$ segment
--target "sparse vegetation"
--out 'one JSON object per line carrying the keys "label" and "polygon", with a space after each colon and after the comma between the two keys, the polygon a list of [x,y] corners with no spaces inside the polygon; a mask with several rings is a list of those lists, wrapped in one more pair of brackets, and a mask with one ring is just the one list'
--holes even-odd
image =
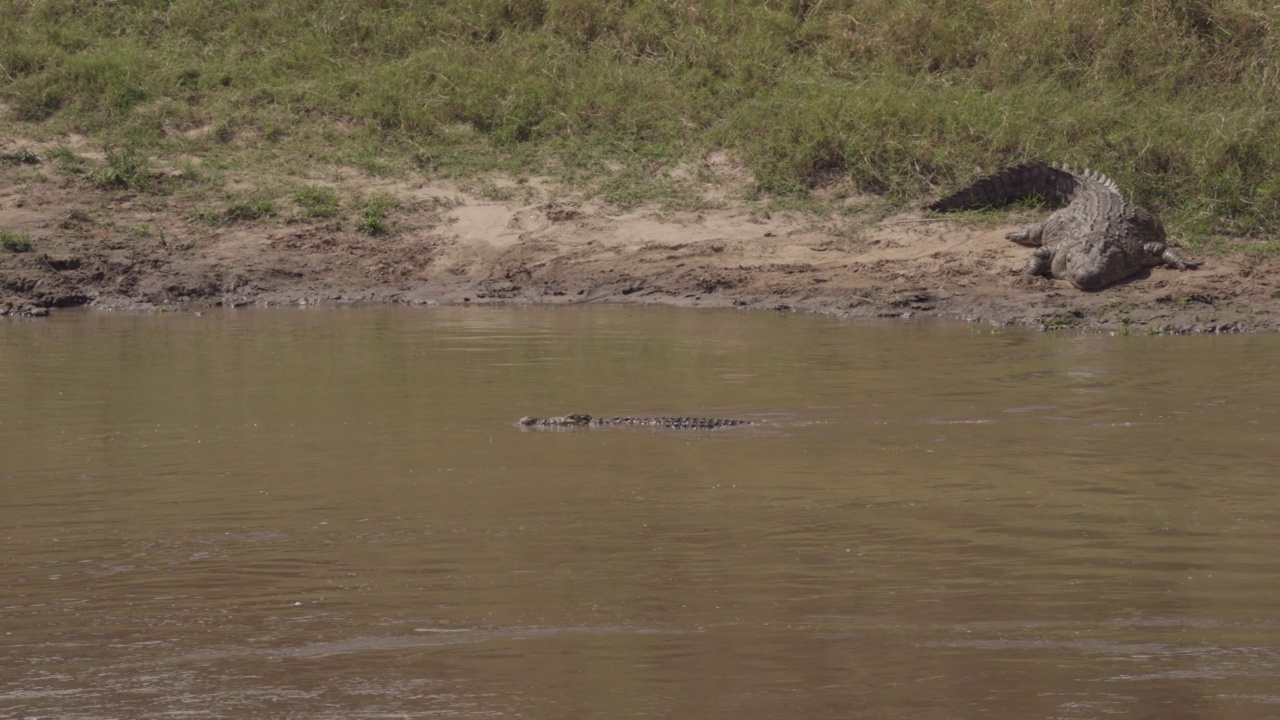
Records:
{"label": "sparse vegetation", "polygon": [[133,143],[124,147],[107,152],[105,165],[89,174],[90,181],[98,187],[140,191],[149,186],[152,180],[148,166],[148,159]]}
{"label": "sparse vegetation", "polygon": [[60,145],[51,149],[46,153],[46,157],[53,162],[54,166],[59,172],[69,175],[81,175],[87,173],[88,160],[74,152],[71,148],[64,145]]}
{"label": "sparse vegetation", "polygon": [[256,194],[233,197],[223,214],[227,221],[252,221],[276,215],[277,207],[274,199],[263,195]]}
{"label": "sparse vegetation", "polygon": [[15,253],[21,253],[30,252],[33,247],[28,233],[6,230],[0,230],[0,250]]}
{"label": "sparse vegetation", "polygon": [[7,153],[0,153],[0,163],[13,164],[17,165],[19,164],[34,165],[40,163],[39,155],[29,149],[24,148],[15,152]]}
{"label": "sparse vegetation", "polygon": [[59,222],[59,228],[66,230],[71,230],[80,228],[93,222],[92,218],[86,211],[75,209],[68,212],[66,216]]}
{"label": "sparse vegetation", "polygon": [[189,221],[202,223],[208,225],[216,226],[224,223],[224,218],[222,214],[210,208],[197,208],[190,213],[187,218]]}
{"label": "sparse vegetation", "polygon": [[611,0],[462,0],[450,3],[349,3],[327,0],[266,4],[245,1],[87,4],[0,0],[0,97],[11,109],[9,122],[84,133],[119,147],[91,177],[98,184],[135,190],[151,188],[145,158],[216,157],[228,167],[296,169],[300,162],[354,167],[379,176],[413,171],[457,178],[492,170],[547,173],[622,203],[678,200],[685,192],[660,172],[721,148],[747,164],[759,193],[795,197],[837,182],[902,204],[956,186],[984,170],[1038,156],[1097,168],[1156,211],[1179,239],[1201,244],[1218,235],[1265,239],[1280,232],[1280,46],[1280,6],[1255,0],[1089,0],[1052,4],[1007,0],[774,0],[617,3]]}
{"label": "sparse vegetation", "polygon": [[361,216],[356,226],[357,231],[370,235],[381,235],[390,232],[386,219],[387,214],[399,204],[396,199],[387,195],[376,195],[365,203],[361,211]]}
{"label": "sparse vegetation", "polygon": [[1052,317],[1043,321],[1043,326],[1045,330],[1060,330],[1080,326],[1084,318],[1084,314],[1077,310]]}
{"label": "sparse vegetation", "polygon": [[305,218],[332,218],[339,214],[340,202],[337,193],[331,188],[315,186],[306,186],[294,192],[294,201],[301,209],[301,215]]}

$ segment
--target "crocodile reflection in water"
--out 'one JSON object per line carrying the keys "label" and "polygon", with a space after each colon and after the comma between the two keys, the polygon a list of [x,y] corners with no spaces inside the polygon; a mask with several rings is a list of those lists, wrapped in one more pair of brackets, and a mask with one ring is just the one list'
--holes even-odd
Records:
{"label": "crocodile reflection in water", "polygon": [[636,417],[630,416],[608,417],[595,417],[582,413],[576,413],[563,416],[540,418],[528,416],[520,418],[518,425],[524,427],[600,427],[623,426],[655,427],[677,429],[704,429],[709,430],[724,427],[752,424],[751,420],[698,417]]}

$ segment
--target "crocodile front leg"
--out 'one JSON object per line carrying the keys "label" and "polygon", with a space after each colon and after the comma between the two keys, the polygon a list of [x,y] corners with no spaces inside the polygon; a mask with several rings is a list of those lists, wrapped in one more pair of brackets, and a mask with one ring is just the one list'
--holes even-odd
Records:
{"label": "crocodile front leg", "polygon": [[1186,260],[1183,256],[1172,248],[1162,243],[1156,242],[1149,242],[1144,244],[1144,251],[1153,260],[1153,264],[1163,264],[1179,270],[1194,269],[1201,263]]}
{"label": "crocodile front leg", "polygon": [[1028,275],[1043,275],[1050,276],[1054,250],[1053,246],[1040,246],[1029,256],[1023,272]]}
{"label": "crocodile front leg", "polygon": [[1005,234],[1006,239],[1027,247],[1040,247],[1044,244],[1042,237],[1045,223],[1041,222],[1027,227],[1021,230],[1016,231]]}

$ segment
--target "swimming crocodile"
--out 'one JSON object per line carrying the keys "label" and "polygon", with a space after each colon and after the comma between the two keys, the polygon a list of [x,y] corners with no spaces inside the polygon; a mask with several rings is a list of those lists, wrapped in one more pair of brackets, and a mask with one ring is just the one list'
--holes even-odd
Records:
{"label": "swimming crocodile", "polygon": [[928,210],[941,211],[1001,207],[1020,199],[1041,198],[1063,206],[1042,222],[1006,235],[1008,240],[1036,249],[1029,258],[1023,272],[1068,280],[1080,290],[1095,291],[1127,278],[1148,267],[1167,265],[1178,270],[1198,267],[1165,243],[1165,231],[1159,220],[1146,209],[1125,198],[1114,181],[1099,172],[1052,163],[1034,162],[1001,170],[927,206]]}
{"label": "swimming crocodile", "polygon": [[634,417],[630,416],[610,417],[594,417],[588,414],[576,413],[564,416],[541,418],[527,416],[520,419],[517,424],[524,427],[539,427],[632,426],[657,427],[675,429],[701,429],[710,430],[719,428],[750,424],[750,420],[697,417]]}

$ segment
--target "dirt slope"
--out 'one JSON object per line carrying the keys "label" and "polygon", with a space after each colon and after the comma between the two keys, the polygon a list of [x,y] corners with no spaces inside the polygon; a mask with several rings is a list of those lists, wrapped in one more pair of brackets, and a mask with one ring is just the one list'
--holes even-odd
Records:
{"label": "dirt slope", "polygon": [[547,191],[511,193],[526,200],[494,201],[438,184],[399,185],[389,189],[404,199],[385,236],[356,233],[351,222],[269,220],[212,225],[191,219],[193,207],[178,198],[97,190],[78,179],[31,179],[0,165],[0,229],[29,234],[34,252],[0,252],[0,314],[43,314],[45,309],[83,305],[106,309],[336,303],[458,304],[619,302],[802,310],[854,316],[941,316],[985,323],[1092,328],[1123,332],[1243,332],[1280,330],[1280,295],[1271,264],[1211,260],[1195,271],[1154,270],[1098,293],[1082,293],[1064,282],[1018,275],[1028,253],[1002,236],[1033,216],[1002,218],[995,227],[909,213],[834,231],[812,218],[764,213],[742,204],[694,213],[622,212],[592,200],[549,202]]}

